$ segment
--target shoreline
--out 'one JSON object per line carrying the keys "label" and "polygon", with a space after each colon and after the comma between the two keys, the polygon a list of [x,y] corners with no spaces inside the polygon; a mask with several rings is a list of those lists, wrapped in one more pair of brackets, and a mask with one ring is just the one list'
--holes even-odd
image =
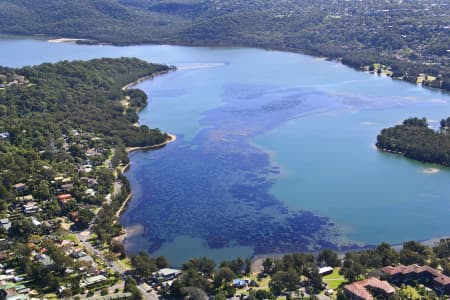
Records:
{"label": "shoreline", "polygon": [[80,38],[54,38],[52,39],[48,39],[47,42],[50,43],[60,44],[61,43],[75,43],[79,42],[88,41],[88,39]]}
{"label": "shoreline", "polygon": [[169,69],[153,73],[154,74],[144,76],[139,78],[134,81],[129,83],[122,87],[123,92],[124,91],[134,87],[135,86],[147,80],[152,79],[157,76],[169,73],[170,72],[178,70],[176,69],[178,68],[169,66]]}
{"label": "shoreline", "polygon": [[[126,209],[133,196],[133,192],[131,190],[114,215],[117,219],[112,223],[115,224],[118,222],[122,227],[123,233],[113,238],[115,240],[121,243],[125,248],[125,239],[129,236],[131,232],[134,232],[134,229],[128,230],[120,224],[119,217]],[[177,138],[175,134],[165,133],[167,137],[165,141],[159,144],[149,146],[137,147],[127,147],[125,150],[128,156],[131,152],[139,151],[156,150],[164,147],[168,144],[176,141]],[[156,76],[166,74],[177,69],[174,67],[169,67],[169,69],[151,74],[151,75],[144,76],[134,81],[129,83],[122,87],[122,91],[129,89],[146,80],[154,78]],[[122,174],[128,171],[131,165],[129,162],[128,164],[122,167],[118,167],[118,171]]]}
{"label": "shoreline", "polygon": [[449,168],[449,167],[438,163],[428,162],[423,161],[408,157],[402,152],[395,151],[384,148],[379,147],[377,146],[379,145],[375,144],[373,145],[374,149],[378,150],[384,153],[393,154],[397,155],[409,160],[425,165],[432,165],[433,167],[424,167],[421,172],[422,174],[431,175],[436,174],[441,172],[443,168]]}
{"label": "shoreline", "polygon": [[[177,138],[176,135],[167,133],[166,134],[168,137],[165,141],[159,144],[149,146],[137,147],[127,147],[125,151],[129,154],[130,153],[136,151],[143,151],[148,150],[157,149],[161,148],[170,143],[175,142]],[[125,166],[123,170],[125,171],[129,168],[129,164],[126,166]]]}
{"label": "shoreline", "polygon": [[[342,57],[337,57],[325,56],[320,52],[321,51],[303,48],[297,48],[282,46],[268,46],[260,45],[257,43],[247,43],[232,45],[216,45],[207,42],[201,43],[176,42],[164,41],[165,42],[157,41],[127,42],[123,43],[119,42],[113,42],[107,41],[103,42],[99,40],[92,40],[81,38],[56,38],[47,40],[49,43],[59,43],[54,41],[63,40],[62,42],[72,42],[77,43],[87,41],[93,41],[88,45],[99,45],[106,44],[118,47],[150,45],[165,45],[174,46],[197,47],[224,48],[251,48],[260,49],[268,51],[276,51],[300,54],[308,56],[325,61],[335,61],[349,68],[362,72],[366,72],[364,69],[358,68],[342,62]],[[414,82],[405,79],[405,76],[399,77],[394,77],[385,75],[393,80],[399,80],[411,83],[417,86],[420,85],[416,82]],[[437,89],[443,91],[449,92],[449,90],[442,87],[420,84],[421,87],[426,88]],[[18,36],[28,36],[24,34],[18,34]],[[372,75],[377,75],[377,73],[373,71]]]}
{"label": "shoreline", "polygon": [[[128,203],[132,197],[133,193],[131,191],[127,196],[125,200],[123,202],[119,209],[117,211],[115,215],[115,217],[117,217],[118,218],[125,209]],[[118,220],[116,220],[115,222],[116,224]]]}
{"label": "shoreline", "polygon": [[[290,253],[274,253],[262,254],[254,255],[251,259],[251,271],[252,273],[261,271],[263,262],[265,259],[270,258],[274,260],[277,259],[281,259],[285,255],[292,254],[296,252],[292,252]],[[432,247],[439,243],[441,239],[446,239],[450,238],[450,234],[446,236],[436,237],[432,238],[419,240],[414,240],[421,244],[427,246]],[[343,258],[347,252],[355,252],[362,251],[375,248],[377,245],[368,245],[359,249],[351,249],[344,251],[336,251],[339,257]],[[398,252],[403,249],[403,243],[397,244],[390,244],[391,248]],[[313,252],[301,252],[303,253],[307,253],[316,255],[321,251],[317,251]]]}

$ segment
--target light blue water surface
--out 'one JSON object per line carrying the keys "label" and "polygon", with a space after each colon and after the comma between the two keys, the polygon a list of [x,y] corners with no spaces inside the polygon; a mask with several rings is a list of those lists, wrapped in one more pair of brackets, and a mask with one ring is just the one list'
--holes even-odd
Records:
{"label": "light blue water surface", "polygon": [[[134,193],[130,207],[120,220],[126,227],[143,226],[143,234],[130,238],[126,245],[131,251],[148,250],[148,241],[159,234],[165,236],[160,246],[151,248],[152,253],[166,256],[176,266],[189,258],[207,255],[219,260],[252,255],[255,250],[252,241],[227,242],[225,246],[212,248],[207,245],[209,222],[214,222],[214,217],[201,214],[214,193],[221,202],[210,202],[220,210],[233,210],[236,206],[267,215],[274,203],[291,211],[306,210],[327,218],[338,225],[341,239],[370,244],[384,241],[395,243],[412,239],[418,240],[450,234],[450,173],[448,169],[419,163],[400,157],[379,152],[373,146],[377,135],[382,128],[393,125],[410,116],[426,117],[433,122],[450,115],[449,95],[436,90],[425,89],[411,84],[352,70],[340,64],[298,54],[242,48],[198,48],[160,45],[120,47],[108,46],[84,46],[72,44],[51,44],[42,40],[5,38],[0,41],[0,64],[15,67],[56,61],[108,57],[135,56],[149,61],[179,66],[179,70],[144,82],[139,85],[149,96],[149,105],[140,114],[140,123],[178,135],[178,141],[159,151],[135,153],[131,155],[132,166],[128,174]],[[247,202],[229,191],[238,183],[250,184],[247,179],[254,175],[264,181],[262,194]],[[186,227],[186,220],[175,214],[166,206],[173,202],[174,210],[180,208],[182,200],[196,205],[184,207],[190,219],[207,219]],[[234,211],[227,214],[217,211],[217,218],[227,226],[243,226],[241,221],[229,217],[240,213]],[[260,208],[254,203],[263,198],[271,199],[271,206]],[[169,228],[162,232],[157,225],[164,224],[172,217]],[[423,173],[429,167],[439,168],[440,172],[433,174]],[[255,168],[241,168],[246,162],[255,163]],[[211,169],[200,164],[214,165]],[[202,203],[202,211],[195,203]],[[154,213],[159,209],[168,213]],[[202,174],[205,169],[211,174]]]}

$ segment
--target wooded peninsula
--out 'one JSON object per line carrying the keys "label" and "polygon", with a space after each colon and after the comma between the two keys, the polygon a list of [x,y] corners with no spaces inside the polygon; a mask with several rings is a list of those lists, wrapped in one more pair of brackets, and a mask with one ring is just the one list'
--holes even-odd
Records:
{"label": "wooded peninsula", "polygon": [[406,157],[423,162],[439,164],[445,166],[450,166],[450,136],[448,133],[448,127],[450,118],[444,119],[440,122],[441,128],[437,131],[429,128],[428,122],[426,118],[409,118],[399,125],[382,130],[377,137],[376,147],[384,151],[403,155]]}

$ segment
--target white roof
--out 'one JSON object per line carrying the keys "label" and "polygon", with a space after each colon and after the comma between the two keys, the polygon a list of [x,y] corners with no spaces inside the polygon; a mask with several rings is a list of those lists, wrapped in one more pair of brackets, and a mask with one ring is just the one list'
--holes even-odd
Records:
{"label": "white roof", "polygon": [[182,271],[177,269],[167,268],[162,268],[164,269],[160,269],[157,273],[162,276],[177,275],[182,273]]}
{"label": "white roof", "polygon": [[323,267],[319,268],[319,274],[327,273],[328,272],[332,272],[333,270],[333,268],[328,266],[327,267]]}

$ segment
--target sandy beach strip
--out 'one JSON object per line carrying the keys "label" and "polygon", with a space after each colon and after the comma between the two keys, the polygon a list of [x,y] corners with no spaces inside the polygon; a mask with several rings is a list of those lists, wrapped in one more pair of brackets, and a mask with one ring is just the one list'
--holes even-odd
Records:
{"label": "sandy beach strip", "polygon": [[122,87],[123,92],[124,91],[128,89],[132,88],[142,82],[146,80],[151,79],[159,75],[161,75],[169,73],[169,72],[177,70],[177,68],[169,67],[169,69],[154,73],[150,75],[144,76],[134,81],[129,83]]}
{"label": "sandy beach strip", "polygon": [[88,39],[72,38],[59,38],[55,39],[51,39],[47,40],[47,42],[52,43],[75,43],[79,41],[85,41]]}
{"label": "sandy beach strip", "polygon": [[171,134],[167,134],[168,136],[167,140],[159,144],[149,146],[139,147],[128,147],[126,148],[126,152],[129,153],[135,151],[148,150],[157,149],[162,147],[166,145],[175,141],[176,141],[176,135]]}
{"label": "sandy beach strip", "polygon": [[439,172],[441,171],[437,168],[433,168],[429,167],[431,168],[425,168],[422,172],[422,173],[427,174],[434,174]]}

